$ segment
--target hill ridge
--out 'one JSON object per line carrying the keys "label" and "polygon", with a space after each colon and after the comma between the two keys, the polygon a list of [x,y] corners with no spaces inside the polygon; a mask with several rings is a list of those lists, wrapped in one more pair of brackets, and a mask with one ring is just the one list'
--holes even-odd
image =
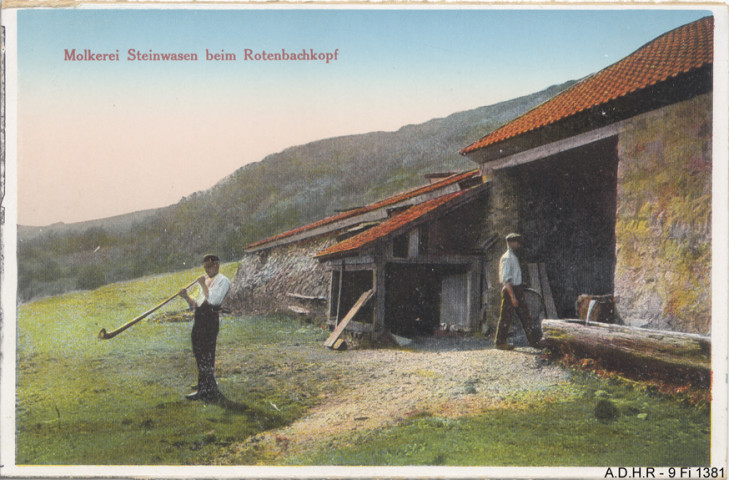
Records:
{"label": "hill ridge", "polygon": [[191,193],[172,205],[100,219],[41,227],[18,226],[19,292],[21,300],[81,288],[137,277],[146,274],[177,270],[195,264],[203,253],[216,252],[225,262],[240,258],[246,245],[330,215],[339,209],[370,203],[424,183],[423,174],[472,169],[474,163],[459,154],[460,149],[552,97],[575,82],[569,81],[532,94],[431,119],[419,124],[405,125],[393,131],[379,131],[325,138],[286,148],[240,167],[208,189]]}

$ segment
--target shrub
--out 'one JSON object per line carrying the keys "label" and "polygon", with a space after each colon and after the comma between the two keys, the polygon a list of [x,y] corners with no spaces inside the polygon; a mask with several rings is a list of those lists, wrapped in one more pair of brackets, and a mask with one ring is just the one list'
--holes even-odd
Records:
{"label": "shrub", "polygon": [[92,264],[83,267],[80,271],[79,276],[77,279],[76,285],[78,289],[87,290],[94,289],[106,283],[106,276],[103,269],[100,265]]}

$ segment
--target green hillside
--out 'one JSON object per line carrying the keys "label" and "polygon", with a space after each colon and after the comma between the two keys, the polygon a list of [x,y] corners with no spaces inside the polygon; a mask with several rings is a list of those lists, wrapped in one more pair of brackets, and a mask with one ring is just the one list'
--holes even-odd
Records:
{"label": "green hillside", "polygon": [[326,139],[295,147],[268,156],[261,161],[243,166],[210,189],[187,196],[174,205],[160,209],[75,224],[57,224],[40,229],[20,226],[19,231],[19,297],[21,301],[78,289],[84,289],[148,274],[183,269],[197,263],[202,253],[217,252],[224,261],[238,259],[247,244],[331,214],[337,209],[365,204],[424,182],[423,174],[473,168],[473,164],[458,153],[461,148],[546,100],[573,83],[569,82],[528,96],[455,114],[416,125],[405,126],[394,132],[379,132]]}

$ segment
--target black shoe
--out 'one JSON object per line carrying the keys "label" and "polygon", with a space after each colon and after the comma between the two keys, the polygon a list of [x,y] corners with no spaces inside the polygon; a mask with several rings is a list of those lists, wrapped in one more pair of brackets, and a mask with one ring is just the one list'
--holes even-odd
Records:
{"label": "black shoe", "polygon": [[185,395],[185,398],[190,401],[201,400],[203,399],[199,392],[195,392]]}

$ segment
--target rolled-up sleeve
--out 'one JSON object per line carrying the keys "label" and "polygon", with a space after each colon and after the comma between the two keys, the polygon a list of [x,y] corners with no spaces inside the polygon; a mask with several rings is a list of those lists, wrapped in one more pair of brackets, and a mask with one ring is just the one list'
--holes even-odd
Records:
{"label": "rolled-up sleeve", "polygon": [[502,284],[510,283],[515,286],[518,286],[522,284],[522,279],[521,268],[517,257],[510,251],[501,257],[499,267],[499,279]]}
{"label": "rolled-up sleeve", "polygon": [[501,284],[505,284],[509,282],[514,283],[515,271],[514,273],[513,264],[508,257],[505,256],[500,259],[500,263],[499,274]]}
{"label": "rolled-up sleeve", "polygon": [[222,303],[230,287],[230,280],[226,277],[222,276],[214,282],[209,288],[209,294],[207,299],[208,303],[214,306],[220,306]]}

